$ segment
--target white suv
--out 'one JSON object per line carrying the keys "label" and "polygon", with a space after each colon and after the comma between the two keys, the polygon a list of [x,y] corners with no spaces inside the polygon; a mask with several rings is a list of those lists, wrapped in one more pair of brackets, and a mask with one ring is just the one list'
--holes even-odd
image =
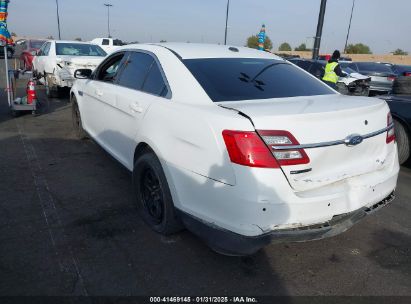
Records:
{"label": "white suv", "polygon": [[272,241],[299,241],[319,239],[341,233],[368,214],[387,204],[393,199],[399,170],[398,158],[392,119],[387,104],[382,100],[365,97],[351,97],[338,94],[313,76],[292,64],[271,54],[246,48],[189,44],[128,45],[112,54],[92,73],[88,70],[76,70],[77,80],[71,91],[74,127],[80,138],[90,136],[109,153],[133,173],[135,200],[142,217],[151,228],[160,233],[169,234],[178,231],[183,225],[202,238],[215,250],[222,253],[244,255],[251,254]]}
{"label": "white suv", "polygon": [[72,87],[75,79],[74,76],[74,72],[76,69],[83,68],[94,70],[98,65],[107,55],[103,49],[96,45],[77,41],[60,41],[52,40],[44,43],[39,51],[33,61],[33,71],[36,76],[40,76],[46,87],[48,96],[53,97],[58,96],[59,89],[66,87]]}

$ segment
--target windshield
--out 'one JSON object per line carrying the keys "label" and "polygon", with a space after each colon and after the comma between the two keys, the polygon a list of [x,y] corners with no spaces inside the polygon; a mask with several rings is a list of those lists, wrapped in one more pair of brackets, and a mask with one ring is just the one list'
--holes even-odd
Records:
{"label": "windshield", "polygon": [[318,80],[285,61],[266,59],[220,58],[214,59],[188,59],[183,61],[188,68],[209,96],[214,102],[279,98],[301,96],[306,96],[335,94],[335,92]]}
{"label": "windshield", "polygon": [[349,74],[356,73],[358,72],[349,67],[344,67],[342,68],[344,72]]}
{"label": "windshield", "polygon": [[56,55],[80,56],[98,56],[103,57],[107,55],[104,51],[103,49],[96,45],[88,44],[65,43],[64,43],[56,43]]}
{"label": "windshield", "polygon": [[40,49],[41,47],[45,42],[46,41],[37,40],[33,40],[35,41],[30,41],[30,47],[34,49]]}

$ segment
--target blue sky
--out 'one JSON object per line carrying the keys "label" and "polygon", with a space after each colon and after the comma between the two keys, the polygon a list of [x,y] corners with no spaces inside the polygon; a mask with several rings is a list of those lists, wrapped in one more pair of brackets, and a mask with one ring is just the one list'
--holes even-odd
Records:
{"label": "blue sky", "polygon": [[[227,0],[59,0],[60,7],[62,39],[72,39],[79,37],[86,40],[107,35],[107,10],[102,3],[109,2],[114,5],[111,11],[112,36],[126,41],[157,42],[163,39],[169,41],[183,41],[213,43],[222,43],[224,38],[225,14]],[[315,36],[320,0],[231,0],[228,42],[234,45],[244,45],[247,36],[258,32],[262,23],[266,24],[268,34],[273,41],[275,50],[285,40],[294,47],[303,42],[310,42],[310,37]],[[351,30],[350,42],[362,42],[370,46],[374,53],[387,53],[397,48],[401,48],[411,52],[411,0],[357,0]],[[11,0],[9,6],[9,30],[20,35],[38,37],[57,36],[57,29],[55,0]],[[328,0],[321,51],[327,52],[344,47],[352,1],[348,0]]]}

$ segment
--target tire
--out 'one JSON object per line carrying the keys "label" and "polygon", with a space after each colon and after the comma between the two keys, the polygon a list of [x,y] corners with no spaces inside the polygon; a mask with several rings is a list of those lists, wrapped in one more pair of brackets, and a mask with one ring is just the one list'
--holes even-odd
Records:
{"label": "tire", "polygon": [[49,78],[50,76],[46,74],[44,77],[45,78],[45,82],[46,94],[48,98],[59,98],[60,94],[60,90],[59,87],[55,86],[50,86],[49,83],[50,83]]}
{"label": "tire", "polygon": [[10,112],[12,117],[16,118],[17,117],[18,117],[20,113],[19,112],[15,110],[11,110]]}
{"label": "tire", "polygon": [[72,100],[72,117],[73,129],[78,139],[82,140],[87,138],[88,137],[86,132],[85,131],[82,126],[82,121],[78,105],[75,97],[73,95]]}
{"label": "tire", "polygon": [[396,137],[398,149],[399,161],[400,165],[404,164],[410,157],[410,138],[408,133],[403,124],[398,121],[394,119]]}
{"label": "tire", "polygon": [[177,216],[167,181],[160,162],[154,153],[148,148],[139,156],[134,165],[133,176],[133,187],[138,211],[143,220],[152,230],[163,235],[169,235],[177,232],[183,229],[182,223]]}
{"label": "tire", "polygon": [[400,76],[402,77],[398,77],[394,82],[393,87],[393,94],[404,95],[411,95],[411,77],[407,76]]}

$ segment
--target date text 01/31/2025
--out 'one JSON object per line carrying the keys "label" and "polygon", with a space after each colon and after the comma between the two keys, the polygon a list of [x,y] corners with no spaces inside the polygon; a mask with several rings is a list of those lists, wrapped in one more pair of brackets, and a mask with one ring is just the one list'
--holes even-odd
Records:
{"label": "date text 01/31/2025", "polygon": [[235,297],[206,297],[202,296],[196,297],[177,297],[150,297],[150,303],[258,303],[258,300],[254,297],[245,297],[241,296]]}

